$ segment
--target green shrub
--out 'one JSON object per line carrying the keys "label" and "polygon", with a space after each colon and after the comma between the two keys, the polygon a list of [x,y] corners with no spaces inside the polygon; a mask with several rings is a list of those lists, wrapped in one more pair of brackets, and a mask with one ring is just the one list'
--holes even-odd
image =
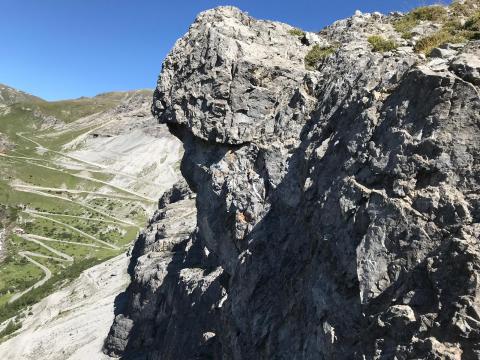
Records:
{"label": "green shrub", "polygon": [[453,14],[457,16],[468,16],[469,12],[471,11],[469,7],[464,3],[458,1],[454,1],[450,6],[451,9]]}
{"label": "green shrub", "polygon": [[411,30],[417,25],[417,21],[407,15],[405,15],[400,19],[394,22],[393,25],[394,29],[401,34],[401,35],[404,39],[408,39],[412,37]]}
{"label": "green shrub", "polygon": [[459,19],[455,17],[451,18],[447,21],[443,23],[442,28],[442,30],[446,31],[450,33],[454,33],[459,31],[463,29],[462,23],[461,23],[460,19]]}
{"label": "green shrub", "polygon": [[447,16],[447,11],[445,7],[438,5],[429,6],[419,7],[415,9],[408,14],[414,18],[419,21],[439,21],[443,19]]}
{"label": "green shrub", "polygon": [[480,32],[480,11],[477,11],[475,14],[468,18],[465,24],[464,29],[468,31],[479,32]]}
{"label": "green shrub", "polygon": [[289,34],[295,36],[299,37],[303,37],[305,34],[305,32],[297,28],[293,29],[292,29],[288,31]]}
{"label": "green shrub", "polygon": [[459,18],[454,17],[449,20],[442,25],[442,30],[448,32],[452,35],[458,35],[463,37],[466,39],[476,39],[479,37],[480,29],[480,11],[475,13],[467,19],[463,25]]}
{"label": "green shrub", "polygon": [[374,53],[375,52],[384,52],[391,51],[397,48],[398,47],[397,43],[393,40],[389,39],[386,39],[381,36],[377,35],[373,35],[368,38],[368,42],[372,45]]}
{"label": "green shrub", "polygon": [[318,45],[314,45],[312,48],[305,57],[305,64],[307,69],[314,69],[318,66],[320,62],[335,52],[336,48],[332,46],[327,47],[323,47],[323,48]]}

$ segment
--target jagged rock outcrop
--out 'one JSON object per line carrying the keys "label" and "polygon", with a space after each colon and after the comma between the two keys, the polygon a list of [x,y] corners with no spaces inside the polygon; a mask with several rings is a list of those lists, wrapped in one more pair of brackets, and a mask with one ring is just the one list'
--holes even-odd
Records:
{"label": "jagged rock outcrop", "polygon": [[[452,359],[480,359],[480,244],[479,150],[480,102],[478,80],[479,41],[449,48],[450,55],[427,58],[414,52],[411,44],[395,33],[390,17],[377,14],[361,14],[338,22],[318,33],[299,39],[288,25],[254,19],[234,7],[224,7],[201,13],[186,35],[179,40],[165,61],[155,94],[153,112],[185,145],[181,171],[196,196],[196,220],[183,218],[193,204],[193,199],[180,200],[189,192],[174,190],[176,203],[163,200],[146,233],[137,241],[127,308],[117,317],[106,344],[106,351],[130,359]],[[373,52],[367,38],[373,34],[388,34],[402,46],[388,53]],[[304,58],[314,44],[336,49],[312,70],[305,69]]]}
{"label": "jagged rock outcrop", "polygon": [[[136,357],[140,355],[167,356],[175,359],[180,343],[186,353],[193,353],[197,347],[196,339],[190,335],[193,328],[198,335],[208,325],[212,310],[207,307],[220,295],[221,287],[217,280],[220,269],[210,268],[208,252],[200,247],[194,235],[196,211],[195,206],[195,198],[185,182],[181,181],[163,195],[160,201],[160,209],[154,214],[146,231],[140,235],[132,252],[132,262],[129,269],[133,279],[129,289],[128,317],[121,314],[117,316],[106,345],[110,353],[114,355],[124,352],[130,356]],[[187,316],[190,320],[179,322],[173,320],[177,317]],[[177,313],[170,310],[178,306],[186,311]],[[161,353],[156,349],[161,347]],[[210,272],[205,274],[207,268]]]}

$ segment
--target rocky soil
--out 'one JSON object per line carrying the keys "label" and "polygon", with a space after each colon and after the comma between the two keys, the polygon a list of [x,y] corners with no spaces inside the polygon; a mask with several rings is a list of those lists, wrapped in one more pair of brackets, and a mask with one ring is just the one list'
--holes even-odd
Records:
{"label": "rocky soil", "polygon": [[[130,265],[131,283],[126,293],[128,306],[116,318],[105,346],[106,353],[130,359],[480,359],[480,257],[479,136],[480,112],[479,79],[480,41],[443,47],[427,58],[414,52],[412,41],[403,40],[392,26],[392,16],[361,14],[337,22],[318,34],[294,35],[288,25],[254,19],[234,7],[223,7],[202,13],[165,60],[155,94],[153,112],[182,141],[185,149],[181,170],[196,199],[182,183],[163,197],[145,233],[137,241]],[[386,53],[373,52],[367,37],[377,34],[392,37],[402,46]],[[305,67],[304,58],[315,44],[336,49],[309,71]]]}

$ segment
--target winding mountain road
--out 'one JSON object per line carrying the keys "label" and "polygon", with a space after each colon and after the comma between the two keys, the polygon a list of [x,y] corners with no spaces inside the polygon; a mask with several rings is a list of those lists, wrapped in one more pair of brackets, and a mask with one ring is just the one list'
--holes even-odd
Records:
{"label": "winding mountain road", "polygon": [[38,211],[30,209],[26,209],[25,212],[49,216],[56,216],[63,217],[72,218],[90,221],[108,223],[113,224],[117,224],[120,222],[116,221],[97,218],[92,218],[84,216],[69,215],[65,214],[60,214],[45,212]]}
{"label": "winding mountain road", "polygon": [[77,174],[69,172],[64,169],[58,168],[51,166],[44,165],[33,162],[40,159],[35,159],[29,160],[24,157],[13,156],[0,153],[0,157],[8,158],[16,160],[24,160],[24,164],[25,163],[39,167],[62,173],[81,179],[93,182],[109,187],[113,189],[136,197],[144,201],[151,203],[156,203],[157,200],[145,196],[136,192],[130,190],[110,183],[106,181],[100,180],[89,176]]}
{"label": "winding mountain road", "polygon": [[99,214],[121,223],[141,229],[140,227],[132,222],[125,220],[119,218],[102,211],[80,202],[74,201],[68,198],[57,195],[47,193],[40,191],[25,189],[18,189],[17,191],[25,192],[40,195],[42,196],[54,198],[73,203],[80,206]]}
{"label": "winding mountain road", "polygon": [[141,201],[137,198],[131,197],[114,194],[103,193],[84,190],[69,189],[65,188],[57,188],[28,185],[14,184],[12,185],[14,188],[27,189],[57,192],[62,192],[74,194],[87,194],[99,196],[107,198],[127,200],[130,201]]}
{"label": "winding mountain road", "polygon": [[95,237],[73,226],[52,218],[42,215],[33,213],[29,213],[34,217],[39,218],[49,221],[53,222],[71,230],[89,239],[99,243],[105,246],[109,247],[114,250],[118,250],[120,249],[118,246],[114,245],[102,240],[98,239]]}
{"label": "winding mountain road", "polygon": [[[156,185],[150,182],[139,179],[135,176],[110,169],[103,165],[87,161],[60,151],[49,149],[36,141],[25,136],[21,133],[17,133],[18,136],[33,144],[44,153],[48,152],[69,160],[78,167],[77,171],[84,171],[88,173],[77,173],[50,159],[43,157],[26,156],[13,150],[14,154],[6,154],[0,153],[1,157],[10,159],[10,161],[46,169],[87,181],[109,188],[116,192],[115,194],[106,194],[101,192],[78,189],[71,189],[23,184],[12,184],[13,188],[18,191],[48,197],[75,204],[107,218],[108,219],[92,218],[81,216],[55,214],[27,209],[22,212],[29,214],[31,217],[48,221],[75,232],[83,238],[93,241],[89,244],[76,241],[61,240],[34,234],[16,234],[23,239],[37,245],[46,250],[39,252],[24,250],[19,251],[18,255],[24,258],[29,262],[43,271],[44,275],[41,279],[28,288],[14,295],[7,302],[13,303],[29,292],[43,285],[52,278],[52,271],[37,259],[46,259],[66,263],[73,263],[75,258],[47,244],[55,243],[118,251],[124,248],[97,238],[76,227],[62,221],[52,216],[62,216],[79,219],[114,224],[121,224],[141,228],[129,220],[119,218],[109,213],[95,208],[87,204],[58,195],[60,192],[64,194],[84,194],[128,201],[155,204],[157,200],[120,186],[89,176],[88,172],[112,175],[119,175],[134,179],[138,182]],[[108,124],[106,123],[89,131],[87,134]]]}
{"label": "winding mountain road", "polygon": [[19,255],[23,257],[28,261],[38,267],[44,271],[45,275],[42,279],[30,287],[23,291],[14,295],[9,299],[8,303],[10,304],[16,301],[23,296],[34,289],[39,287],[46,283],[52,276],[51,271],[45,266],[30,257],[45,257],[42,255],[37,253],[26,251],[19,251]]}

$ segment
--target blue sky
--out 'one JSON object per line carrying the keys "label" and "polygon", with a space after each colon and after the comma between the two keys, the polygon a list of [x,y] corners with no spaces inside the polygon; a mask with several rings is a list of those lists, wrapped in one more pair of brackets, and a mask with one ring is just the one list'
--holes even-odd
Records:
{"label": "blue sky", "polygon": [[376,11],[387,12],[395,10],[405,11],[414,7],[439,2],[434,0],[339,0],[333,1],[311,0],[232,0],[226,1],[212,0],[10,0],[0,0],[0,31],[2,40],[0,44],[0,83],[4,83],[50,100],[92,96],[101,92],[154,87],[163,59],[173,45],[176,39],[185,33],[198,12],[221,5],[235,5],[256,17],[282,21],[307,30],[316,31],[338,19],[352,15],[356,9],[366,12]]}

